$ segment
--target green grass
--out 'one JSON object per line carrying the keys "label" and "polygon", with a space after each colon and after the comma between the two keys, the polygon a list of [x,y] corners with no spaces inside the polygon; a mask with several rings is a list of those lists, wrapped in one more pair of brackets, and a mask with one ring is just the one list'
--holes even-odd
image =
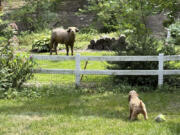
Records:
{"label": "green grass", "polygon": [[[18,48],[17,49],[18,51],[22,51],[29,52],[32,48],[33,41],[36,40],[41,39],[41,37],[49,37],[49,39],[51,35],[51,31],[47,29],[46,30],[36,33],[32,33],[30,34],[26,33],[26,32],[21,34],[18,38],[19,38],[20,44]],[[103,36],[117,37],[118,35],[118,33],[111,32],[113,33],[106,33],[108,34],[100,33],[102,34],[98,33],[94,34],[90,33],[77,33],[76,36],[76,41],[74,47],[76,49],[86,49],[90,43],[90,41],[94,39],[98,39]],[[65,45],[59,44],[59,49],[65,49]]]}
{"label": "green grass", "polygon": [[[146,122],[140,114],[139,120],[132,122],[128,120],[129,111],[128,108],[128,93],[123,93],[113,94],[112,92],[96,93],[88,93],[86,89],[77,90],[72,87],[60,88],[62,87],[49,87],[45,88],[40,88],[36,91],[44,91],[41,93],[51,93],[51,96],[43,96],[40,98],[19,98],[10,100],[0,100],[0,108],[1,112],[0,119],[0,135],[9,135],[13,134],[22,135],[87,135],[180,135],[180,101],[179,103],[180,96],[180,92],[170,93],[161,92],[143,93],[138,93],[146,105],[148,113],[149,118]],[[153,120],[160,112],[164,114],[167,120],[161,123],[157,123]]]}
{"label": "green grass", "polygon": [[[65,75],[59,74],[61,75],[53,74],[35,74],[34,78],[28,82],[38,83],[36,82],[43,83],[57,83],[61,84],[66,83],[74,83],[75,81],[75,76],[73,75]],[[52,69],[75,69],[75,61],[54,61],[42,60],[38,60],[37,63],[37,68]],[[98,75],[100,76],[94,75],[85,75],[82,80],[82,82],[90,83],[94,82],[98,83],[102,82],[110,82],[111,80],[110,76],[104,75]],[[93,61],[89,61],[86,69],[93,70],[106,70],[106,68],[108,64],[107,62]],[[99,51],[97,52],[75,52],[75,54],[78,53],[82,55],[83,56],[97,56],[110,55],[114,54],[112,52],[104,51]],[[180,67],[180,62],[172,62],[174,61],[170,62],[172,66],[172,69],[179,69]],[[84,69],[85,65],[85,61],[82,61],[81,64],[81,69]],[[59,55],[65,55],[65,52],[59,52]],[[49,53],[48,53],[42,53],[40,54],[49,55]]]}
{"label": "green grass", "polygon": [[[75,82],[75,76],[73,75],[59,75],[39,74],[35,74],[34,78],[29,82],[34,82],[46,83],[50,82],[57,83],[70,83]],[[40,60],[36,61],[38,65],[37,64],[37,68],[52,69],[75,69],[75,61],[51,61],[43,60]],[[108,65],[107,62],[91,61],[89,61],[86,69],[99,70],[105,70],[107,65]],[[89,76],[85,75],[87,76],[84,76],[82,81],[86,81],[84,82],[90,81],[94,81],[98,82],[108,79],[108,76]],[[110,55],[113,53],[111,52],[102,51],[100,52],[81,52],[79,53],[83,56],[100,56],[109,54]],[[85,65],[85,61],[82,61],[81,64],[81,69],[84,69]],[[65,53],[61,53],[61,55],[65,55]],[[42,54],[46,54],[48,53],[44,53]]]}
{"label": "green grass", "polygon": [[[103,36],[107,35],[111,37],[117,37],[118,33],[101,34],[97,33],[96,34],[88,33],[77,33],[75,45],[74,54],[80,53],[81,55],[90,56],[95,56],[110,55],[113,53],[109,51],[92,51],[86,50],[87,47],[92,39],[97,39]],[[30,80],[31,83],[38,83],[36,82],[43,83],[49,83],[49,82],[62,84],[63,83],[70,83],[75,82],[75,78],[74,75],[53,75],[39,74],[35,74],[34,80]],[[18,51],[22,52],[22,51],[30,53],[29,51],[31,50],[32,42],[39,37],[46,36],[50,36],[50,32],[48,29],[38,33],[33,33],[29,34],[25,33],[20,36],[19,35],[20,41],[20,46],[18,47]],[[59,61],[37,61],[39,67],[43,68],[70,69],[75,69],[75,62],[73,61],[57,62]],[[89,61],[88,66],[87,64],[87,69],[94,69],[105,70],[108,63],[104,62]],[[105,81],[109,79],[109,76],[93,76],[88,75],[84,76],[82,81],[86,82],[92,82],[97,81],[95,82]],[[179,63],[176,63],[172,62],[172,65],[175,65],[176,70],[180,67]],[[59,50],[58,55],[66,55],[65,50],[64,51],[60,51]],[[85,62],[81,62],[81,67],[83,70],[85,63]],[[65,45],[59,45],[59,48],[64,49],[65,49]],[[48,53],[41,53],[42,56],[42,54],[49,55],[49,51]],[[178,48],[178,46],[175,47]]]}

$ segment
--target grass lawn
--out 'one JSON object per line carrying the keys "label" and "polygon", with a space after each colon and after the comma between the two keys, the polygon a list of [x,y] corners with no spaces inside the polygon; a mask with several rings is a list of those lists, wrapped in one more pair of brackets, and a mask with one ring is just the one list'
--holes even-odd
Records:
{"label": "grass lawn", "polygon": [[[29,82],[49,83],[47,82],[60,83],[70,83],[75,82],[75,76],[73,75],[65,75],[59,74],[61,75],[53,74],[35,74],[35,77]],[[75,69],[75,61],[53,61],[41,60],[37,60],[37,67],[43,68],[46,69]],[[95,61],[89,61],[86,69],[99,70],[105,70],[108,64],[107,62]],[[113,53],[111,52],[104,51],[101,51],[97,52],[78,52],[83,56],[95,56],[110,55]],[[92,75],[88,75],[84,76],[82,81],[95,81],[96,78],[96,82],[100,80],[102,81],[102,79],[105,79],[109,76],[100,75],[102,76]],[[85,61],[82,61],[81,64],[81,69],[84,69],[85,65]],[[58,52],[62,54],[60,55],[65,55],[65,53],[63,52]],[[49,53],[48,53],[44,53],[42,54],[49,55]]]}
{"label": "grass lawn", "polygon": [[[49,29],[36,33],[26,34],[23,34],[19,36],[18,37],[20,41],[20,45],[17,48],[18,51],[23,51],[28,52],[32,49],[32,45],[35,40],[44,39],[41,37],[45,37],[50,38],[51,34],[51,30],[47,30]],[[74,49],[86,49],[90,43],[90,41],[94,39],[98,39],[104,36],[114,37],[118,37],[119,35],[119,33],[111,32],[113,33],[77,33],[76,36],[76,41],[74,47]],[[65,49],[65,45],[59,44],[58,48],[61,49]]]}
{"label": "grass lawn", "polygon": [[[98,39],[101,37],[106,35],[112,37],[118,37],[118,33],[112,33],[114,32],[106,34],[100,33],[93,33],[95,34],[89,33],[77,33],[76,42],[75,41],[74,52],[75,54],[80,53],[81,55],[98,56],[106,55],[110,55],[113,53],[109,51],[94,51],[86,50],[92,39]],[[25,52],[32,53],[28,51],[30,51],[34,40],[38,39],[43,36],[50,37],[51,33],[48,29],[38,33],[24,34],[20,35],[19,37],[20,41],[20,45],[17,49],[17,51],[21,53],[22,51]],[[34,78],[35,79],[30,80],[31,83],[50,83],[48,82],[55,83],[69,83],[75,82],[75,78],[74,75],[58,75],[50,74],[52,75],[42,74],[36,74]],[[38,65],[38,67],[44,68],[69,69],[75,69],[75,62],[73,61],[47,61],[43,60],[45,61],[37,61]],[[88,61],[87,69],[94,69],[105,70],[107,65],[107,62]],[[98,76],[86,75],[83,79],[82,81],[87,82],[94,81],[99,82],[99,80],[107,80],[109,76]],[[66,55],[66,51],[60,51],[59,50],[58,55]],[[180,68],[180,64],[172,62],[172,65],[176,65],[176,69]],[[85,64],[84,60],[82,63],[81,61],[81,69],[84,69]],[[66,45],[59,45],[59,48],[64,49]],[[49,51],[48,53],[41,53],[40,55],[44,54],[49,55]],[[176,45],[176,49],[180,48]]]}
{"label": "grass lawn", "polygon": [[[128,120],[129,111],[128,108],[128,93],[114,93],[106,91],[102,93],[94,92],[89,92],[85,89],[77,90],[72,87],[45,87],[37,89],[37,93],[38,92],[46,93],[46,95],[38,98],[20,98],[5,100],[0,100],[0,134],[3,135],[68,135],[180,135],[180,91],[172,93],[161,92],[143,93],[139,93],[140,97],[146,105],[148,113],[149,119],[146,121],[144,120],[142,115],[140,115],[139,120],[132,122]],[[166,118],[166,121],[161,123],[157,123],[153,120],[160,113],[164,114]]]}
{"label": "grass lawn", "polygon": [[[70,83],[74,83],[75,81],[75,77],[74,75],[52,74],[35,74],[34,78],[28,82],[33,83],[52,83],[59,84]],[[37,66],[38,68],[51,69],[75,69],[75,61],[54,61],[42,60],[38,60],[36,61],[38,65]],[[94,82],[96,83],[106,81],[106,83],[108,79],[108,83],[111,79],[110,76],[106,75],[84,75],[82,82],[88,83],[89,82]],[[93,70],[107,70],[108,63],[104,61],[89,61],[86,69]],[[81,56],[99,56],[108,55],[108,56],[113,54],[113,52],[105,51],[99,51],[93,52],[95,51],[89,52],[82,52],[77,50],[76,54],[77,53],[81,54]],[[180,67],[180,62],[176,61],[177,62],[172,61],[170,62],[173,68],[171,69],[179,69]],[[85,65],[85,61],[82,61],[81,64],[81,69],[84,69]],[[60,55],[66,56],[65,52],[61,52],[63,51],[59,52],[59,56]],[[49,53],[42,53],[39,55],[49,55]]]}

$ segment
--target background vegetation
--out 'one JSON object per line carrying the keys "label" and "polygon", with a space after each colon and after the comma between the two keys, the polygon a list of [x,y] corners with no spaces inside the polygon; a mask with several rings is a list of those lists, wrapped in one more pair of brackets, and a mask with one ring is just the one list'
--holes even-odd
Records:
{"label": "background vegetation", "polygon": [[[150,0],[147,2],[141,0],[139,1],[123,1],[115,0],[111,1],[101,0],[100,1],[92,0],[87,2],[85,6],[77,12],[78,15],[91,13],[95,16],[92,25],[82,28],[78,35],[77,33],[75,49],[83,51],[85,50],[92,39],[97,39],[104,36],[117,37],[121,34],[126,35],[127,46],[122,50],[117,49],[113,52],[100,53],[100,52],[93,53],[89,52],[83,52],[82,55],[157,55],[162,52],[166,55],[174,55],[179,53],[177,50],[179,43],[179,20],[176,20],[179,11],[178,6],[179,4],[177,0],[170,1],[158,0],[159,1]],[[19,8],[13,9],[13,12],[4,12],[1,21],[1,28],[2,28],[0,41],[6,43],[8,42],[9,38],[13,36],[13,32],[8,25],[10,21],[16,22],[19,27],[18,35],[19,42],[19,46],[15,48],[15,52],[22,52],[33,53],[30,51],[37,52],[48,52],[49,50],[48,44],[49,44],[51,30],[54,24],[58,21],[56,17],[59,12],[59,6],[66,5],[64,1],[57,0],[53,1],[45,0],[41,1],[25,0]],[[165,36],[159,42],[159,38],[153,36],[151,30],[147,26],[146,18],[150,15],[157,14],[161,12],[166,13],[167,17],[164,23],[164,26],[171,30],[171,37],[168,42]],[[97,63],[98,67],[113,69],[157,69],[157,63],[155,62],[112,62],[103,64]],[[157,77],[150,76],[146,77],[142,76],[125,76],[121,77],[115,75],[113,80],[115,84],[124,83],[128,83],[132,85],[141,85],[155,87],[157,83]],[[165,63],[165,68],[168,69],[178,68],[179,63],[171,63]],[[174,77],[165,79],[166,83],[176,82],[173,84],[178,85],[178,77]],[[39,74],[36,80],[49,80],[45,75]],[[40,67],[44,65],[44,61],[38,61]],[[45,67],[52,67],[52,65],[48,62]],[[64,67],[66,62],[60,64],[60,67]],[[59,46],[59,49],[63,50],[65,46]],[[73,67],[73,62],[70,62],[71,68]],[[91,65],[87,67],[97,67]],[[72,81],[75,77],[70,77]],[[69,76],[68,78],[63,80],[69,80]],[[13,1],[9,1],[10,4]],[[82,63],[82,69],[84,64]]]}
{"label": "background vegetation", "polygon": [[[79,53],[86,56],[121,55],[157,55],[160,53],[167,55],[173,55],[180,54],[178,50],[180,44],[179,37],[180,33],[179,29],[180,25],[178,20],[179,4],[179,0],[151,0],[145,1],[141,0],[137,1],[131,0],[88,0],[83,7],[81,0],[73,1],[75,0],[3,0],[3,11],[0,11],[0,108],[1,112],[0,119],[0,134],[16,134],[20,135],[45,134],[50,134],[54,135],[63,134],[84,134],[96,134],[100,135],[109,134],[122,134],[131,135],[135,134],[164,135],[180,135],[180,125],[179,80],[179,76],[165,77],[165,84],[160,88],[156,88],[157,80],[157,76],[153,77],[133,76],[84,76],[82,79],[82,87],[76,90],[74,86],[74,75],[57,75],[35,74],[33,79],[32,69],[41,67],[50,69],[55,68],[68,69],[74,69],[75,64],[74,61],[67,61],[63,62],[59,61],[37,60],[33,60],[29,55],[35,53],[49,55],[48,46],[52,27],[62,27],[60,22],[66,22],[66,24],[78,24],[77,19],[70,15],[75,14],[80,18],[80,22],[84,20],[88,24],[87,18],[92,15],[93,22],[80,28],[80,33],[76,34],[75,53]],[[111,69],[157,69],[158,64],[154,62],[91,62],[87,64],[87,69],[98,69],[102,70]],[[121,50],[117,49],[114,51],[99,51],[86,49],[91,40],[100,38],[105,36],[118,38],[121,34],[125,34],[127,44],[125,48]],[[136,90],[146,105],[149,117],[149,121],[144,121],[141,114],[138,121],[130,122],[128,119],[129,112],[128,107],[128,92],[133,89]],[[171,31],[171,36],[167,41],[165,32],[163,37],[156,37],[149,28],[146,21],[148,16],[160,14],[158,13],[164,13],[167,17],[162,25]],[[179,69],[180,62],[167,62],[164,67],[167,69]],[[166,121],[162,123],[155,123],[154,118],[161,113],[165,115]],[[17,37],[19,41],[17,46],[12,45],[9,41],[13,36]],[[16,34],[8,24],[15,22],[19,28]],[[59,55],[65,55],[64,45],[59,45]],[[60,15],[69,16],[73,19],[59,18]],[[82,61],[81,68],[83,69],[86,61]],[[75,5],[80,5],[79,9],[75,10]]]}

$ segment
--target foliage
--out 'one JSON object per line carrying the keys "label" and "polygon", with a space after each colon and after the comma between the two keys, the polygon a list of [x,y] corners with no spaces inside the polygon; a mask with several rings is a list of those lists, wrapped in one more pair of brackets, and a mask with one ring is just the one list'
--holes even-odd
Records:
{"label": "foliage", "polygon": [[89,1],[88,2],[88,7],[87,5],[83,11],[81,8],[80,12],[88,12],[92,13],[96,16],[94,20],[95,24],[99,26],[101,32],[107,32],[120,30],[127,29],[131,29],[133,30],[134,28],[132,24],[137,24],[141,25],[143,23],[138,23],[144,21],[145,23],[146,16],[159,13],[162,12],[166,12],[169,20],[167,24],[174,22],[176,16],[178,11],[179,11],[179,5],[178,0],[153,0],[145,1],[141,0],[137,1],[129,0],[130,1],[122,0],[91,0]]}
{"label": "foliage", "polygon": [[168,42],[173,44],[180,45],[180,20],[177,20],[179,21],[175,21],[177,22],[175,23],[171,25],[170,25],[168,29],[169,29],[171,33],[171,37],[169,41]]}
{"label": "foliage", "polygon": [[152,10],[152,13],[155,14],[162,12],[167,16],[167,18],[163,23],[164,27],[168,27],[170,25],[175,22],[175,20],[177,17],[178,13],[180,10],[179,5],[180,7],[180,1],[178,0],[151,0],[147,2],[149,6],[149,10]]}
{"label": "foliage", "polygon": [[16,21],[20,26],[21,24],[21,29],[24,30],[37,31],[47,27],[49,24],[51,22],[56,18],[55,15],[56,17],[55,13],[51,12],[51,6],[52,2],[49,2],[49,0],[26,0],[26,4],[21,8],[11,13],[11,19]]}
{"label": "foliage", "polygon": [[[129,44],[127,45],[125,50],[119,50],[117,49],[115,50],[116,54],[114,54],[119,56],[123,55],[132,56],[137,56],[156,55],[156,56],[160,54],[158,53],[164,53],[164,55],[175,55],[176,53],[175,48],[172,46],[165,46],[160,44],[157,40],[152,37],[147,36],[146,34],[144,33],[147,37],[140,38],[141,35],[129,35]],[[140,69],[149,70],[157,70],[158,68],[158,62],[111,62],[112,65],[108,67],[109,69],[118,70],[116,69],[127,70],[142,70]],[[124,82],[128,83],[132,85],[139,85],[153,86],[157,86],[157,76],[115,76],[114,78],[114,82],[116,83],[120,83]],[[172,68],[169,63],[164,64],[164,68],[169,69],[167,68]]]}
{"label": "foliage", "polygon": [[32,46],[32,51],[39,52],[49,52],[50,50],[49,43],[50,45],[50,40],[49,36],[47,37],[43,36],[38,38],[40,39],[38,40],[34,40],[34,42]]}
{"label": "foliage", "polygon": [[[121,32],[125,34],[127,38],[127,41],[129,41],[129,44],[127,45],[125,50],[121,50],[117,49],[116,51],[116,55],[137,55],[135,56],[142,55],[157,55],[160,53],[162,53],[170,55],[176,54],[175,49],[173,46],[165,46],[161,47],[157,41],[152,37],[150,32],[148,28],[147,30],[146,23],[146,16],[150,15],[153,11],[157,10],[153,8],[152,4],[159,4],[152,1],[147,2],[142,0],[138,1],[120,1],[116,0],[111,3],[116,3],[115,5],[119,8],[112,8],[116,11],[113,11],[115,14],[117,10],[120,14],[116,14],[116,17],[119,23],[119,27],[121,30]],[[115,76],[114,80],[116,83],[123,82],[128,82],[129,84],[136,85],[141,85],[156,86],[157,84],[157,77],[155,76],[147,76],[149,77],[143,76]],[[127,69],[131,70],[136,69],[158,69],[158,63],[156,62],[109,62],[113,65],[108,67],[108,68],[113,69]],[[108,3],[107,1],[103,0],[97,2],[100,3],[98,4],[109,7],[104,3]],[[97,8],[99,9],[92,8],[91,11],[95,10],[95,11],[99,10],[106,11],[104,7],[102,8]],[[112,10],[109,8],[107,8],[107,11]],[[168,62],[166,66],[167,67],[169,67]],[[107,18],[109,17],[105,17],[103,18]]]}
{"label": "foliage", "polygon": [[10,39],[11,38],[13,34],[13,30],[8,26],[9,22],[7,21],[3,21],[1,18],[3,15],[4,14],[0,11],[0,30],[1,28],[0,33],[0,44],[3,44],[9,40],[7,39]]}
{"label": "foliage", "polygon": [[119,27],[117,19],[117,16],[116,16],[120,9],[121,2],[120,4],[119,2],[121,1],[115,0],[111,1],[101,0],[102,1],[90,0],[92,1],[88,1],[88,6],[84,8],[86,9],[84,10],[80,9],[79,11],[83,13],[84,12],[90,12],[95,14],[97,16],[94,19],[95,22],[99,22],[100,30],[101,32],[105,32],[106,33],[112,31],[117,31],[117,30]]}
{"label": "foliage", "polygon": [[1,45],[0,54],[0,82],[1,82],[0,86],[0,90],[4,92],[5,92],[10,88],[18,88],[22,86],[22,84],[31,78],[32,78],[33,74],[32,75],[32,70],[35,64],[34,60],[30,57],[28,55],[18,54],[14,54],[13,47],[7,44],[8,45],[2,46]]}
{"label": "foliage", "polygon": [[98,33],[97,29],[95,29],[89,26],[90,27],[87,27],[81,28],[80,33],[83,34],[98,34]]}
{"label": "foliage", "polygon": [[[128,42],[129,40],[129,44],[127,45],[125,50],[118,50],[120,49],[115,50],[117,56],[118,55],[136,56],[143,55],[159,55],[159,53],[163,53],[166,55],[171,55],[176,54],[175,49],[173,46],[161,46],[158,41],[152,37],[150,32],[146,27],[146,23],[145,18],[149,13],[149,7],[150,5],[144,1],[131,1],[131,6],[129,2],[127,5],[127,9],[132,9],[123,15],[126,15],[126,17],[124,20],[125,25],[123,25],[125,29],[123,32],[127,37]],[[114,83],[119,83],[126,82],[132,85],[139,85],[156,86],[157,84],[157,76],[115,76],[114,81],[116,82]],[[111,66],[107,68],[114,69],[119,69],[134,70],[147,69],[151,70],[158,69],[158,63],[156,62],[111,62],[112,66]],[[169,67],[168,63],[164,66],[167,68]]]}
{"label": "foliage", "polygon": [[162,12],[166,12],[166,14],[168,18],[168,19],[163,22],[163,24],[166,28],[167,27],[175,22],[175,21],[177,17],[179,11],[180,13],[180,7],[179,9],[180,5],[180,1],[178,0],[162,0],[164,1],[160,0],[156,1],[157,0],[152,0],[156,3],[159,3],[156,5],[158,5],[156,9],[161,11]]}

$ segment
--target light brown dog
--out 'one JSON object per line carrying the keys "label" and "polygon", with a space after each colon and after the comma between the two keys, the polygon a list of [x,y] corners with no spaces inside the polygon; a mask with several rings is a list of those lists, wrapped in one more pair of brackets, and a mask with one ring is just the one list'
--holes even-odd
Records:
{"label": "light brown dog", "polygon": [[144,115],[144,119],[147,120],[148,118],[146,109],[145,105],[142,100],[141,101],[138,97],[138,95],[135,90],[131,90],[129,93],[129,97],[128,101],[129,99],[129,104],[130,114],[129,119],[132,120],[137,119],[138,114],[140,114],[140,113]]}

